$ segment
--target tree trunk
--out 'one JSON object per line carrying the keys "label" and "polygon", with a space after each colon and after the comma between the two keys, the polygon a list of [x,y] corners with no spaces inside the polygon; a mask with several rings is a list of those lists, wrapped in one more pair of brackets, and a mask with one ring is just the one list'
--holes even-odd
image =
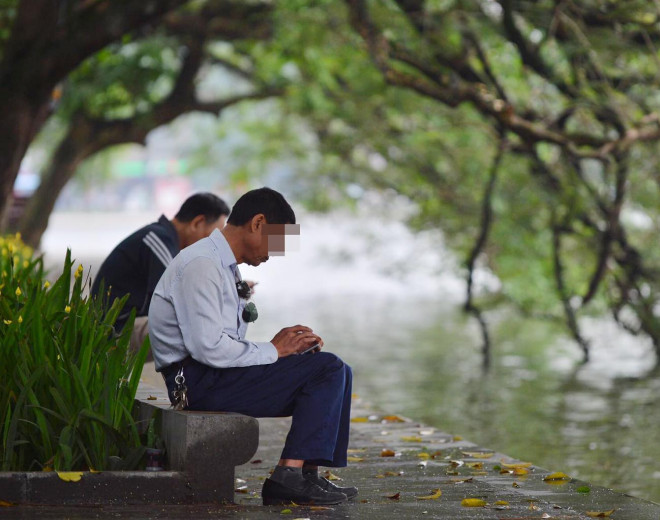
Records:
{"label": "tree trunk", "polygon": [[122,2],[94,2],[67,7],[67,3],[48,0],[24,0],[17,3],[17,13],[11,28],[11,34],[4,45],[0,64],[0,232],[4,231],[7,209],[12,197],[13,185],[18,174],[21,162],[30,144],[43,125],[51,110],[50,96],[54,88],[84,60],[123,35],[146,24],[159,21],[162,15],[184,4],[188,0],[129,0]]}
{"label": "tree trunk", "polygon": [[72,122],[68,132],[58,147],[41,178],[41,183],[28,202],[23,215],[19,221],[18,228],[24,242],[34,248],[38,248],[43,234],[48,226],[49,218],[61,191],[73,176],[80,163],[86,158],[102,147],[94,137],[94,127],[85,118],[76,118]]}
{"label": "tree trunk", "polygon": [[44,122],[49,111],[49,104],[47,99],[29,99],[25,96],[0,88],[0,140],[0,233],[5,230],[7,209],[12,199],[13,186],[19,171],[21,163],[29,145]]}

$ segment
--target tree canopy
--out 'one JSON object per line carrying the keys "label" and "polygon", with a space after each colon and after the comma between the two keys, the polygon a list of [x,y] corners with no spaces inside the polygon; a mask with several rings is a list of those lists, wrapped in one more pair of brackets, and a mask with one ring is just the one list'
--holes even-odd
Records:
{"label": "tree canopy", "polygon": [[[499,0],[286,0],[273,6],[247,2],[205,1],[117,2],[107,11],[101,1],[61,2],[58,10],[49,1],[5,1],[0,19],[0,110],[7,115],[0,124],[0,160],[5,202],[24,151],[53,108],[77,118],[73,130],[91,122],[123,126],[122,137],[131,138],[146,117],[153,123],[163,102],[178,92],[183,72],[198,55],[198,64],[220,63],[240,76],[250,76],[254,93],[275,88],[280,98],[272,112],[279,115],[278,123],[255,130],[270,154],[297,153],[300,176],[318,208],[343,197],[352,186],[391,191],[412,200],[418,210],[409,223],[418,228],[441,228],[450,247],[463,257],[467,283],[466,306],[483,324],[485,344],[489,339],[482,311],[504,301],[525,313],[563,320],[587,357],[589,345],[580,328],[580,317],[607,311],[628,331],[649,337],[660,354],[660,324],[658,317],[660,250],[649,246],[658,233],[659,187],[657,145],[660,134],[659,13],[654,4],[645,1]],[[477,287],[473,273],[479,269],[491,271],[502,283],[496,291]],[[53,104],[52,91],[66,79],[70,95]],[[232,42],[229,54],[213,53],[214,37]],[[264,23],[272,30],[267,41],[256,28]],[[59,23],[43,28],[46,12]]]}
{"label": "tree canopy", "polygon": [[[274,52],[283,60],[295,63],[299,74],[286,99],[288,114],[304,117],[325,156],[310,175],[323,188],[319,196],[326,197],[353,183],[394,191],[413,200],[419,210],[410,223],[419,227],[441,227],[453,249],[463,255],[468,288],[466,307],[485,323],[479,309],[506,301],[525,313],[563,320],[588,357],[588,341],[581,332],[580,317],[607,311],[629,332],[648,336],[660,353],[660,329],[657,317],[659,252],[651,246],[658,230],[658,170],[656,149],[660,133],[658,117],[659,56],[657,50],[659,22],[657,8],[648,2],[588,1],[388,1],[346,0],[344,8],[330,0],[279,4],[279,17],[288,21],[287,31],[280,31]],[[474,287],[473,274],[476,268],[491,270],[503,284],[498,291],[485,292]]]}

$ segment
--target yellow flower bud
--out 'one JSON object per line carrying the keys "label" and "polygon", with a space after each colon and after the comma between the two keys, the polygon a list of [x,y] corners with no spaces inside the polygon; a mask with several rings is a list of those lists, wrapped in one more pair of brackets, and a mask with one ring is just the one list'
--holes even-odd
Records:
{"label": "yellow flower bud", "polygon": [[15,290],[15,295],[18,296],[20,296],[22,293],[21,289],[19,288],[21,287],[17,287],[16,292]]}
{"label": "yellow flower bud", "polygon": [[44,285],[43,286],[44,289],[46,289],[50,287],[50,283],[49,281],[45,281]]}
{"label": "yellow flower bud", "polygon": [[12,320],[3,320],[5,325],[10,325],[12,322]]}
{"label": "yellow flower bud", "polygon": [[74,275],[74,276],[77,280],[81,276],[83,271],[83,267],[82,264],[80,264],[77,269]]}
{"label": "yellow flower bud", "polygon": [[68,304],[65,308],[65,312],[68,313],[70,313],[71,309],[71,308]]}
{"label": "yellow flower bud", "polygon": [[23,320],[22,316],[19,316],[17,320],[19,324],[23,322]]}

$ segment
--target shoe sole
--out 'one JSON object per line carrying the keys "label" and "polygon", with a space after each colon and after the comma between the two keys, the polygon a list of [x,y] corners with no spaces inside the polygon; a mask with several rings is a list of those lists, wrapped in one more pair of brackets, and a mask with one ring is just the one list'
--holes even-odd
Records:
{"label": "shoe sole", "polygon": [[323,502],[313,501],[306,502],[300,501],[300,502],[293,500],[289,499],[269,498],[263,498],[263,506],[274,505],[288,505],[293,502],[297,505],[314,506],[318,506],[337,505],[345,502],[349,499],[347,498],[343,500],[333,501],[321,501]]}

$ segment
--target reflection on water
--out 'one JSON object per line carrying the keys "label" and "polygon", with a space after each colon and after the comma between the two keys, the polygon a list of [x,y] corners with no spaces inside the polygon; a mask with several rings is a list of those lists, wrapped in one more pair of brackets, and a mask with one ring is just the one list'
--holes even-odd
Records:
{"label": "reflection on water", "polygon": [[402,414],[523,460],[582,479],[656,501],[660,500],[660,448],[656,434],[660,429],[660,378],[612,377],[622,368],[616,361],[608,372],[602,370],[607,364],[599,355],[611,359],[637,357],[652,363],[648,350],[638,345],[637,351],[617,342],[609,352],[594,352],[594,363],[581,368],[578,349],[549,324],[525,322],[513,316],[502,316],[494,332],[495,346],[492,370],[487,374],[482,373],[479,352],[479,334],[472,320],[463,315],[456,306],[436,301],[372,298],[368,295],[296,300],[280,295],[256,294],[261,318],[251,327],[250,338],[268,339],[281,327],[299,322],[311,325],[326,341],[327,349],[340,355],[355,368],[355,391],[384,411]]}

